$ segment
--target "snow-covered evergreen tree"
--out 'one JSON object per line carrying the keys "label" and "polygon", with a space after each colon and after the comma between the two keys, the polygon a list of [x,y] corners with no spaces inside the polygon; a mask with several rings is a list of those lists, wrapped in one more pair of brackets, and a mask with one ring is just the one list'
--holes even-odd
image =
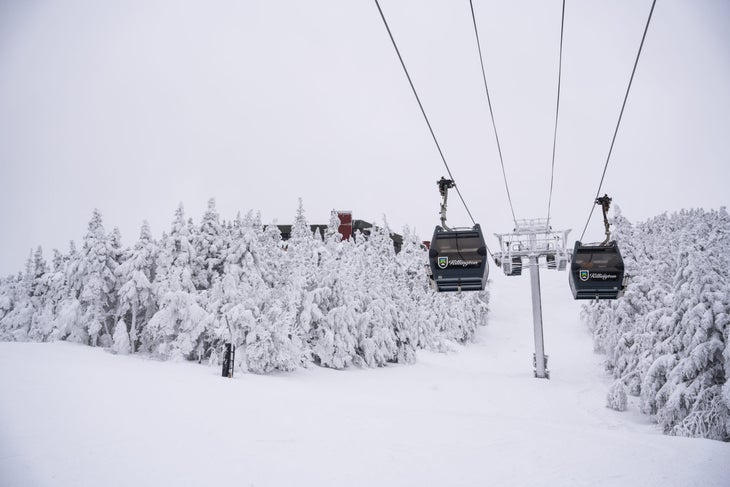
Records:
{"label": "snow-covered evergreen tree", "polygon": [[626,387],[622,380],[617,380],[609,389],[607,396],[607,402],[606,406],[617,411],[625,411],[627,408],[627,396]]}
{"label": "snow-covered evergreen tree", "polygon": [[3,330],[3,336],[10,340],[17,341],[27,341],[35,311],[34,300],[34,286],[36,279],[35,262],[33,258],[32,250],[26,262],[25,270],[16,280],[9,296],[10,306],[8,310],[0,323]]}
{"label": "snow-covered evergreen tree", "polygon": [[403,229],[403,242],[401,251],[396,257],[396,262],[398,266],[399,285],[403,291],[401,302],[399,308],[403,321],[407,322],[415,334],[416,347],[437,350],[439,346],[435,341],[438,337],[434,306],[436,295],[435,291],[430,288],[425,269],[428,264],[427,250],[408,226]]}
{"label": "snow-covered evergreen tree", "polygon": [[355,251],[353,242],[342,242],[342,236],[338,231],[340,221],[333,210],[325,235],[324,247],[318,271],[318,286],[305,305],[303,312],[308,315],[307,321],[310,325],[309,336],[312,356],[316,364],[328,367],[340,369],[351,365],[356,357],[357,340],[362,326],[362,309],[356,297],[357,281]]}
{"label": "snow-covered evergreen tree", "polygon": [[57,339],[62,339],[79,343],[89,343],[88,324],[83,320],[81,303],[79,297],[83,283],[83,275],[81,271],[81,256],[76,247],[75,243],[71,240],[69,250],[64,269],[65,277],[65,294],[59,303],[58,308],[53,324],[53,330],[52,335]]}
{"label": "snow-covered evergreen tree", "polygon": [[65,336],[60,336],[56,324],[62,306],[69,293],[67,285],[66,271],[68,263],[68,257],[61,254],[58,250],[54,249],[54,253],[52,269],[43,277],[45,281],[43,302],[37,323],[37,327],[34,331],[35,339],[40,341],[45,340],[53,341],[65,338]]}
{"label": "snow-covered evergreen tree", "polygon": [[189,239],[189,226],[185,221],[183,207],[181,203],[176,212],[170,235],[164,239],[158,255],[156,279],[153,286],[159,309],[150,320],[145,330],[145,342],[148,349],[159,356],[179,360],[186,358],[193,358],[194,352],[198,347],[209,317],[208,313],[198,304],[196,290],[192,280],[192,268],[195,257],[194,249]]}
{"label": "snow-covered evergreen tree", "polygon": [[112,329],[114,322],[116,297],[115,292],[116,279],[115,272],[118,265],[116,259],[116,250],[113,246],[111,238],[105,233],[100,212],[95,208],[84,241],[75,279],[80,290],[78,297],[81,308],[83,326],[87,327],[87,331],[91,345],[97,345],[100,341],[103,346],[110,346],[112,341]]}
{"label": "snow-covered evergreen tree", "polygon": [[43,255],[42,248],[39,246],[34,254],[34,269],[35,275],[31,300],[33,304],[34,312],[28,338],[33,341],[44,341],[51,331],[51,325],[53,318],[55,293],[52,287],[54,283],[54,274],[47,264]]}
{"label": "snow-covered evergreen tree", "polygon": [[[373,226],[369,239],[361,239],[361,265],[362,277],[358,281],[363,287],[361,294],[364,298],[363,314],[365,318],[365,324],[358,341],[358,350],[365,364],[372,366],[380,366],[396,361],[398,354],[399,338],[396,333],[398,318],[398,290],[395,280],[395,253],[388,227]],[[402,346],[407,347],[411,345],[407,333],[403,332]]]}
{"label": "snow-covered evergreen tree", "polygon": [[201,223],[192,240],[196,255],[193,265],[193,280],[198,290],[209,289],[214,279],[222,274],[225,257],[226,245],[224,228],[220,222],[220,218],[215,205],[215,199],[211,198],[208,202],[208,207],[203,216]]}
{"label": "snow-covered evergreen tree", "polygon": [[118,306],[117,315],[121,318],[117,323],[129,323],[129,339],[131,352],[137,351],[139,343],[140,331],[144,329],[149,321],[156,311],[155,296],[152,284],[155,274],[155,260],[157,252],[157,247],[152,237],[148,222],[144,221],[141,228],[139,240],[129,252],[124,262],[117,268],[116,273],[118,280]]}
{"label": "snow-covered evergreen tree", "polygon": [[[286,275],[288,291],[291,301],[290,305],[294,308],[295,322],[292,329],[292,335],[297,342],[308,346],[311,328],[322,320],[326,311],[326,305],[325,300],[329,291],[326,286],[322,286],[317,282],[324,246],[321,239],[315,239],[309,223],[306,218],[302,199],[299,198],[298,206],[290,237],[286,244],[285,261]],[[311,355],[311,351],[303,350],[303,355]]]}
{"label": "snow-covered evergreen tree", "polygon": [[13,276],[9,276],[5,278],[0,278],[0,338],[2,338],[2,334],[4,330],[3,321],[4,317],[12,310],[13,304],[13,299],[15,282]]}
{"label": "snow-covered evergreen tree", "polygon": [[129,354],[132,350],[130,339],[130,335],[123,317],[117,323],[114,329],[113,337],[112,352],[123,355]]}

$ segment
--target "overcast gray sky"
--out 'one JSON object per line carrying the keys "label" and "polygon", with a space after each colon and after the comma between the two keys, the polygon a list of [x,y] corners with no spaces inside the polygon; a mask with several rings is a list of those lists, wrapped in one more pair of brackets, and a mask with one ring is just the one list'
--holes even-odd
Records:
{"label": "overcast gray sky", "polygon": [[[310,223],[326,222],[331,208],[352,210],[356,219],[379,220],[385,213],[394,231],[409,223],[427,240],[438,220],[439,198],[435,181],[446,174],[372,0],[259,1],[87,0],[44,1],[4,0],[0,2],[0,276],[21,270],[31,247],[42,245],[48,258],[53,247],[66,251],[71,238],[80,243],[94,207],[101,209],[106,228],[120,227],[125,246],[136,242],[142,221],[148,218],[155,236],[168,229],[179,201],[197,222],[213,196],[223,218],[232,219],[238,210],[259,209],[265,221],[291,222],[301,195]],[[730,201],[730,2],[722,0],[658,0],[655,12],[603,188],[633,221],[686,207],[718,208]],[[513,228],[485,98],[468,1],[384,0],[380,1],[460,189],[487,236]],[[578,238],[591,207],[651,1],[567,1],[561,102],[552,215],[553,227],[574,229],[571,237]],[[517,218],[546,217],[557,78],[561,0],[501,1],[474,0],[488,79]],[[468,225],[466,213],[454,194],[450,205],[449,224]],[[602,226],[595,214],[585,240],[602,239]]]}

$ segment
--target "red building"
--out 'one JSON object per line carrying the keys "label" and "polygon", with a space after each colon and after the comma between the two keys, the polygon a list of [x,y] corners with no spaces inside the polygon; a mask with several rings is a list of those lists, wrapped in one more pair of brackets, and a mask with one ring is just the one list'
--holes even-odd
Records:
{"label": "red building", "polygon": [[[370,235],[373,224],[363,220],[352,219],[352,211],[336,211],[340,221],[340,225],[337,230],[342,236],[342,240],[348,240],[353,237],[358,231],[367,238]],[[402,236],[391,232],[391,238],[393,242],[396,253],[400,252],[402,245]],[[291,235],[292,225],[278,225],[283,240],[288,240]],[[326,224],[314,224],[310,226],[313,233],[316,232],[323,238],[328,225]]]}

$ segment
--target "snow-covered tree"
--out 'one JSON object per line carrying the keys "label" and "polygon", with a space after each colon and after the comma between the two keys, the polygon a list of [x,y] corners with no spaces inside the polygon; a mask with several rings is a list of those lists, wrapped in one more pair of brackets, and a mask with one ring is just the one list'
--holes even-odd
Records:
{"label": "snow-covered tree", "polygon": [[429,348],[434,350],[439,348],[434,341],[437,337],[437,323],[433,311],[433,305],[436,295],[435,291],[430,288],[425,269],[428,262],[427,251],[409,227],[405,227],[403,231],[403,243],[401,251],[396,257],[396,262],[398,266],[399,285],[403,291],[401,302],[399,306],[402,320],[408,322],[408,326],[413,329],[416,348]]}
{"label": "snow-covered tree", "polygon": [[3,318],[12,310],[14,293],[15,281],[12,275],[5,278],[0,278],[0,340],[4,331]]}
{"label": "snow-covered tree", "polygon": [[617,380],[609,389],[607,396],[607,401],[606,406],[617,411],[625,411],[627,408],[627,401],[628,401],[626,389],[623,380]]}
{"label": "snow-covered tree", "polygon": [[291,300],[290,304],[294,309],[295,321],[293,325],[292,334],[296,341],[303,344],[309,344],[310,329],[325,315],[324,302],[325,296],[329,291],[317,282],[322,253],[324,252],[324,246],[321,239],[315,239],[311,227],[306,218],[302,200],[300,197],[290,237],[286,244],[286,248],[284,265],[286,270],[288,292]]}
{"label": "snow-covered tree", "polygon": [[9,297],[10,304],[9,308],[1,322],[4,338],[15,341],[24,341],[28,340],[28,336],[35,311],[33,300],[33,289],[35,278],[35,273],[33,255],[32,250],[30,255],[26,262],[25,270],[16,280],[11,289],[11,293]]}
{"label": "snow-covered tree", "polygon": [[306,321],[310,324],[309,339],[313,359],[318,365],[339,369],[344,368],[352,364],[357,355],[357,344],[361,329],[364,325],[361,302],[358,298],[357,273],[357,260],[354,254],[355,247],[353,242],[342,242],[341,236],[337,231],[340,222],[334,212],[326,233],[325,250],[319,272],[318,287],[305,304],[303,311],[307,317]]}
{"label": "snow-covered tree", "polygon": [[159,309],[150,320],[145,330],[146,347],[156,355],[177,360],[194,357],[210,315],[198,304],[196,290],[192,280],[192,268],[195,257],[194,249],[189,239],[189,226],[185,221],[183,207],[181,203],[176,212],[170,235],[163,240],[157,259],[157,274],[153,286]]}
{"label": "snow-covered tree", "polygon": [[112,244],[112,239],[105,233],[100,212],[95,209],[88,227],[78,265],[74,279],[79,291],[78,299],[81,307],[83,325],[87,328],[90,344],[96,346],[100,341],[103,346],[110,346],[112,341],[112,328],[114,323],[116,295],[115,291],[116,281],[115,272],[118,265],[116,259],[116,250]]}
{"label": "snow-covered tree", "polygon": [[364,286],[361,294],[364,298],[363,314],[365,318],[365,325],[358,342],[359,353],[366,364],[370,366],[381,366],[397,360],[399,343],[406,347],[411,345],[406,334],[401,341],[396,332],[398,321],[398,290],[395,280],[395,253],[388,227],[373,226],[369,239],[361,239],[361,262],[362,278],[357,281]]}
{"label": "snow-covered tree", "polygon": [[140,330],[143,330],[156,311],[155,296],[152,284],[155,274],[155,260],[157,252],[157,247],[152,237],[148,222],[144,221],[141,228],[139,240],[129,252],[124,262],[117,268],[116,273],[118,280],[118,303],[117,316],[121,318],[116,324],[129,322],[129,339],[131,352],[136,352],[139,344]]}
{"label": "snow-covered tree", "polygon": [[34,313],[28,338],[33,341],[44,341],[50,336],[55,312],[55,308],[62,295],[64,282],[62,266],[62,259],[57,251],[54,251],[54,267],[50,269],[43,256],[42,250],[39,246],[34,255],[34,261],[35,275],[32,298],[34,309]]}
{"label": "snow-covered tree", "polygon": [[132,350],[130,340],[130,335],[128,331],[127,326],[122,317],[117,323],[114,329],[113,337],[112,352],[123,355],[129,354]]}
{"label": "snow-covered tree", "polygon": [[198,290],[209,289],[214,279],[222,274],[225,259],[226,243],[224,227],[220,224],[220,218],[215,205],[215,199],[211,198],[208,202],[208,207],[203,216],[201,223],[192,240],[196,255],[193,265],[193,280]]}
{"label": "snow-covered tree", "polygon": [[69,252],[65,261],[64,271],[65,277],[65,283],[63,295],[58,305],[52,328],[52,339],[63,339],[78,343],[89,343],[88,327],[82,316],[82,307],[79,297],[83,283],[83,275],[81,271],[81,256],[72,240],[69,245]]}

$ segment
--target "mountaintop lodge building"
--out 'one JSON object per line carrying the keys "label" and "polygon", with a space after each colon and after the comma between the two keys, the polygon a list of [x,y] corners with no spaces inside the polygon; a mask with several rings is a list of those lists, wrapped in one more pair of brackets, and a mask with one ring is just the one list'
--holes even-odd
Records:
{"label": "mountaintop lodge building", "polygon": [[[370,235],[373,224],[363,220],[353,220],[351,211],[337,211],[337,215],[340,221],[340,225],[337,230],[342,236],[343,241],[354,237],[356,231],[360,231],[366,238]],[[403,243],[402,236],[391,232],[391,238],[393,242],[396,253],[400,252]],[[280,231],[283,240],[288,240],[291,235],[292,225],[277,225]],[[310,226],[312,233],[317,232],[323,238],[328,225],[326,224],[314,224]]]}

